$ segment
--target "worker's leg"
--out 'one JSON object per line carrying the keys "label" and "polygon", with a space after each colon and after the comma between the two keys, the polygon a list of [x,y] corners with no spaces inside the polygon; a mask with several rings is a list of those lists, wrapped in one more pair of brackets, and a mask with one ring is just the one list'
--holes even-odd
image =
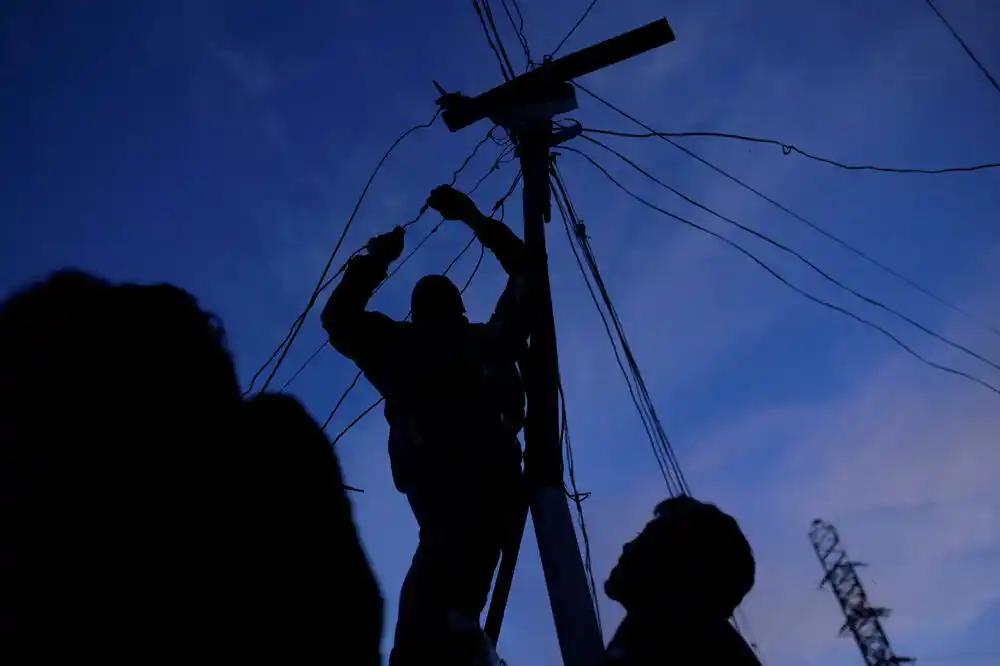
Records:
{"label": "worker's leg", "polygon": [[449,656],[460,659],[462,651],[447,629],[448,612],[457,612],[477,622],[488,598],[493,575],[499,559],[504,533],[504,514],[510,501],[505,484],[486,478],[473,491],[469,484],[451,484],[448,490],[436,483],[422,492],[411,492],[408,497],[420,527],[420,542],[401,591],[394,649],[390,658],[390,666],[447,661]]}

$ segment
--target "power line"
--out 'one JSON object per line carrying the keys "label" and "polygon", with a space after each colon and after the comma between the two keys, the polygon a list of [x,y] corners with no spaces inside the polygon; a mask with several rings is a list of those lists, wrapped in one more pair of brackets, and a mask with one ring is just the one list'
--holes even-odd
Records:
{"label": "power line", "polygon": [[634,405],[652,448],[661,474],[668,487],[672,491],[671,480],[663,456],[656,444],[656,440],[652,431],[652,427],[635,391],[631,377],[626,369],[608,319],[598,299],[577,248],[573,229],[569,219],[569,215],[557,193],[554,184],[552,188],[554,200],[560,213],[571,249],[580,271],[589,294],[600,317],[614,354],[616,362],[623,377]]}
{"label": "power line", "polygon": [[[321,427],[325,430],[336,414],[348,396],[361,379],[363,373],[359,371],[354,378],[352,382],[339,398],[335,406],[328,416]],[[320,346],[320,350],[324,349]]]}
{"label": "power line", "polygon": [[621,322],[602,277],[592,248],[583,223],[577,215],[565,185],[556,167],[553,167],[554,176],[571,218],[575,222],[576,238],[601,294],[616,330],[623,351],[631,370],[635,385],[642,400],[657,438],[657,442],[671,472],[677,487],[677,494],[691,494],[676,456],[660,420],[637,362],[632,352]]}
{"label": "power line", "polygon": [[[529,69],[533,61],[531,54],[530,47],[524,32],[524,17],[519,4],[518,0],[501,0],[501,4],[516,35],[525,57],[526,64],[525,71]],[[517,17],[516,22],[511,10],[512,5]]]}
{"label": "power line", "polygon": [[1000,93],[1000,85],[997,81],[970,49],[965,42],[937,8],[931,0],[926,0],[927,4],[937,16],[971,59],[979,69],[986,77],[995,89]]}
{"label": "power line", "polygon": [[317,357],[325,349],[328,344],[328,341],[323,341],[313,352],[299,367],[288,380],[286,380],[279,390],[279,392],[285,392],[288,388]]}
{"label": "power line", "polygon": [[620,189],[634,199],[646,206],[676,220],[717,238],[749,258],[785,285],[812,301],[843,314],[880,332],[898,345],[905,351],[931,367],[972,381],[1000,395],[1000,389],[985,381],[962,371],[931,361],[918,353],[893,334],[884,328],[844,308],[816,297],[790,282],[751,252],[740,245],[720,234],[653,204],[627,188],[611,175],[607,170],[588,155],[579,151],[570,151],[583,157],[600,171]]}
{"label": "power line", "polygon": [[380,398],[367,408],[342,430],[338,434],[331,442],[331,446],[335,446],[345,435],[359,423],[379,405],[384,402],[384,398]]}
{"label": "power line", "polygon": [[[432,235],[436,233],[446,220],[442,219],[427,233],[422,238],[406,256],[395,266],[375,289],[373,295],[378,293],[387,282],[425,245]],[[318,356],[329,343],[328,339],[324,340],[283,385],[280,390],[285,391],[290,385]],[[506,154],[506,150],[499,155],[490,168],[475,184],[467,194],[473,194],[489,176],[495,173]],[[473,152],[453,174],[450,184],[454,186],[459,176],[469,163],[472,157],[478,149],[485,142],[485,138],[474,148]],[[505,195],[498,201],[493,210],[503,207],[503,203],[510,195],[520,178],[520,171]],[[323,291],[346,270],[346,262],[337,273],[326,282],[320,290]],[[446,274],[451,268],[464,254],[475,239],[474,235],[466,248],[456,258],[445,272]],[[352,257],[364,250],[363,246],[351,256]],[[358,379],[346,391],[352,390]],[[481,255],[479,262],[483,261]],[[411,226],[408,222],[405,226]],[[276,355],[277,351],[272,356]]]}
{"label": "power line", "polygon": [[472,272],[460,291],[461,294],[464,294],[477,274],[481,266],[485,256],[485,246],[480,243],[480,251],[479,256]]}
{"label": "power line", "polygon": [[491,35],[489,25],[484,11],[480,4],[479,0],[472,0],[473,7],[479,19],[490,47],[494,53],[499,63],[504,79],[509,81],[514,75],[513,71],[499,38],[499,34],[497,33],[496,43]]}
{"label": "power line", "polygon": [[[654,450],[654,454],[669,491],[673,495],[691,493],[676,456],[659,419],[637,364],[632,354],[619,319],[602,279],[583,224],[577,216],[557,168],[553,167],[553,174],[558,190],[553,186],[553,194],[565,226],[572,250],[583,275],[588,290],[600,314],[620,368],[625,376],[626,382]],[[622,365],[617,346],[603,311],[597,300],[576,248],[577,243],[587,257],[594,279],[598,284],[608,310],[614,321],[623,348],[631,366],[635,384],[640,388],[645,404],[645,411],[637,398],[627,372]],[[576,503],[589,567],[590,559],[589,545],[582,507],[583,498],[576,487],[573,465],[572,450],[566,432],[566,455],[573,491],[571,498]],[[748,642],[763,664],[764,658],[750,630],[749,623],[742,609],[737,609],[733,622],[735,630],[741,635],[746,634]],[[596,599],[596,588],[590,568],[591,585]],[[575,234],[571,232],[571,219],[576,230]],[[565,423],[565,403],[563,402],[564,418]],[[560,385],[560,397],[564,400]]]}
{"label": "power line", "polygon": [[[657,134],[657,137],[698,161],[802,223],[860,257],[942,305],[963,316],[995,334],[1000,336],[1000,329],[922,286],[915,281],[860,250],[769,196],[671,139]],[[575,87],[617,113],[650,132],[656,133],[655,129],[594,93],[578,83],[574,83]]]}
{"label": "power line", "polygon": [[[795,257],[829,282],[869,304],[886,311],[934,338],[987,364],[1000,371],[1000,365],[970,349],[949,339],[879,301],[863,294],[830,275],[800,253],[762,233],[755,230],[733,219],[719,213],[682,193],[651,174],[646,170],[618,151],[594,139],[583,137],[589,141],[607,150],[657,184],[697,207],[720,219],[746,232]],[[571,152],[578,152],[574,149],[566,148]]]}
{"label": "power line", "polygon": [[587,575],[599,631],[603,636],[603,630],[600,612],[598,589],[593,571],[592,552],[583,507],[583,501],[589,497],[591,493],[580,493],[577,486],[572,446],[568,426],[568,418],[565,397],[561,379],[558,388],[561,412],[561,437],[565,451],[566,470],[569,476],[572,492],[564,488],[568,497],[574,502],[577,514],[580,533],[584,548],[584,567]]}
{"label": "power line", "polygon": [[[672,495],[691,494],[672,447],[660,420],[626,336],[618,315],[602,277],[583,225],[577,215],[558,170],[554,167],[552,173],[556,187],[553,192],[572,244],[578,246],[590,271],[590,275],[600,294],[609,318],[617,334],[618,341],[629,368],[629,373],[623,370],[630,393],[639,412],[665,481]],[[603,320],[609,334],[607,320]],[[568,231],[572,222],[573,232]],[[616,358],[622,366],[616,350]]]}
{"label": "power line", "polygon": [[566,42],[576,31],[592,11],[598,0],[592,0],[581,16],[566,35],[562,39],[549,56],[554,56]]}
{"label": "power line", "polygon": [[475,234],[473,235],[468,242],[454,259],[450,263],[443,273],[446,274],[458,263],[468,250],[469,250],[476,240]]}
{"label": "power line", "polygon": [[[384,397],[380,397],[375,402],[368,407],[333,438],[330,446],[335,446],[345,435],[359,423],[379,405],[384,401]],[[323,424],[324,429],[328,426],[343,403],[356,386],[364,373],[358,370],[352,382],[339,398],[337,403]],[[471,283],[480,268],[484,254],[485,247],[483,247],[479,258],[472,273],[461,290],[463,294]],[[471,242],[464,247],[458,258],[471,246]],[[472,240],[476,240],[474,235]]]}
{"label": "power line", "polygon": [[[251,391],[256,380],[266,369],[279,353],[286,353],[298,330],[303,324],[310,310],[308,309],[297,318],[283,341],[253,377],[248,388],[242,395],[246,396]],[[449,185],[454,185],[483,145],[492,139],[497,126],[493,126],[474,147],[458,168],[454,171]],[[366,248],[363,246],[354,252],[335,274],[326,279],[314,293],[313,302],[338,278],[344,273],[352,258],[361,253]],[[420,242],[414,250],[410,252],[378,286],[376,292],[398,271],[441,225],[439,222]],[[477,182],[469,192],[471,195],[491,175],[496,171],[512,147],[508,147],[499,154],[491,167]],[[318,355],[326,345],[325,340],[284,384],[280,390],[284,391],[305,369]],[[416,217],[402,225],[405,229],[412,226],[421,219],[429,207],[424,203]],[[272,378],[277,369],[276,365],[268,381]]]}
{"label": "power line", "polygon": [[509,72],[512,78],[516,75],[510,59],[503,44],[500,32],[496,24],[490,0],[480,0],[488,21],[492,30],[496,42]]}
{"label": "power line", "polygon": [[[427,233],[417,244],[393,269],[379,284],[373,293],[377,293],[409,260],[418,251],[425,245],[432,235],[436,233],[443,224],[443,219]],[[329,340],[324,340],[281,387],[280,391],[285,391],[294,380],[298,378],[301,374],[318,356],[329,344]],[[324,289],[343,272],[347,264],[324,285]],[[341,400],[353,389],[360,377],[360,372]],[[334,411],[339,407],[340,401]]]}
{"label": "power line", "polygon": [[812,160],[847,170],[860,171],[865,170],[885,173],[906,174],[938,174],[972,172],[989,169],[1000,168],[1000,163],[988,163],[976,165],[932,169],[884,167],[880,166],[848,164],[811,153],[792,144],[777,140],[722,132],[659,132],[633,133],[602,129],[584,128],[583,133],[642,139],[657,137],[685,138],[696,137],[722,138],[778,146],[785,155],[795,153]]}
{"label": "power line", "polygon": [[[375,178],[388,158],[399,144],[406,138],[416,131],[432,126],[442,112],[439,108],[428,122],[416,125],[403,132],[390,146],[382,156],[365,185],[343,230],[330,255],[314,290],[303,312],[296,321],[283,342],[284,347],[277,359],[274,366],[261,391],[266,390],[298,334],[308,314],[314,306],[327,275],[340,249]],[[250,383],[246,393],[252,390],[254,383],[266,367],[266,363],[254,376]]]}

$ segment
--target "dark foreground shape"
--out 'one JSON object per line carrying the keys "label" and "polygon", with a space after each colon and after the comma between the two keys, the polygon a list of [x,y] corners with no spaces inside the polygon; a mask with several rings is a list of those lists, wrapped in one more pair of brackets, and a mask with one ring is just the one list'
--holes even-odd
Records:
{"label": "dark foreground shape", "polygon": [[89,660],[138,663],[208,656],[232,661],[265,656],[295,662],[300,655],[332,662],[378,664],[382,601],[356,533],[337,462],[320,429],[293,399],[271,395],[244,403],[220,324],[183,291],[170,286],[115,285],[80,272],[63,271],[8,298],[0,308],[0,525],[0,663],[65,663]]}

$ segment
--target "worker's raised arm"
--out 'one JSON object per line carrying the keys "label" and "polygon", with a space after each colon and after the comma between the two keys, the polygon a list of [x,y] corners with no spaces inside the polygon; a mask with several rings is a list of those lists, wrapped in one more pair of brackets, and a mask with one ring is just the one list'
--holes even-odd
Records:
{"label": "worker's raised arm", "polygon": [[521,275],[525,271],[526,255],[525,245],[521,239],[503,223],[482,213],[468,196],[445,184],[433,190],[428,200],[428,205],[438,211],[445,219],[461,221],[471,228],[481,243],[493,253],[509,276],[513,277]]}
{"label": "worker's raised arm", "polygon": [[321,315],[322,324],[329,337],[330,343],[336,350],[356,363],[367,372],[371,363],[383,353],[383,346],[392,330],[398,323],[382,313],[365,310],[377,286],[386,278],[389,265],[399,257],[403,249],[404,231],[400,226],[391,232],[376,237],[368,242],[368,254],[355,256],[351,259],[340,283],[336,286]]}
{"label": "worker's raised arm", "polygon": [[529,334],[526,297],[527,293],[527,254],[524,242],[503,223],[481,213],[469,197],[449,186],[443,185],[433,190],[427,203],[447,219],[461,221],[470,227],[484,246],[491,250],[509,276],[507,284],[490,320],[490,325],[497,331],[515,357],[519,356]]}

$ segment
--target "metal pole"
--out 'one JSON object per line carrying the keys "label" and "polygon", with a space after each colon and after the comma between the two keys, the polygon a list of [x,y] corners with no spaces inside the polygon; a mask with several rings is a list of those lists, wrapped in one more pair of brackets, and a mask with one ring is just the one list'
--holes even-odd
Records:
{"label": "metal pole", "polygon": [[527,413],[525,425],[525,471],[530,487],[530,508],[564,666],[595,666],[603,656],[603,643],[563,484],[559,424],[559,377],[554,318],[549,279],[545,232],[550,206],[549,160],[552,139],[551,120],[518,134],[523,179],[524,236],[528,257],[529,296],[533,317],[529,348],[526,358],[525,387],[527,398]]}

